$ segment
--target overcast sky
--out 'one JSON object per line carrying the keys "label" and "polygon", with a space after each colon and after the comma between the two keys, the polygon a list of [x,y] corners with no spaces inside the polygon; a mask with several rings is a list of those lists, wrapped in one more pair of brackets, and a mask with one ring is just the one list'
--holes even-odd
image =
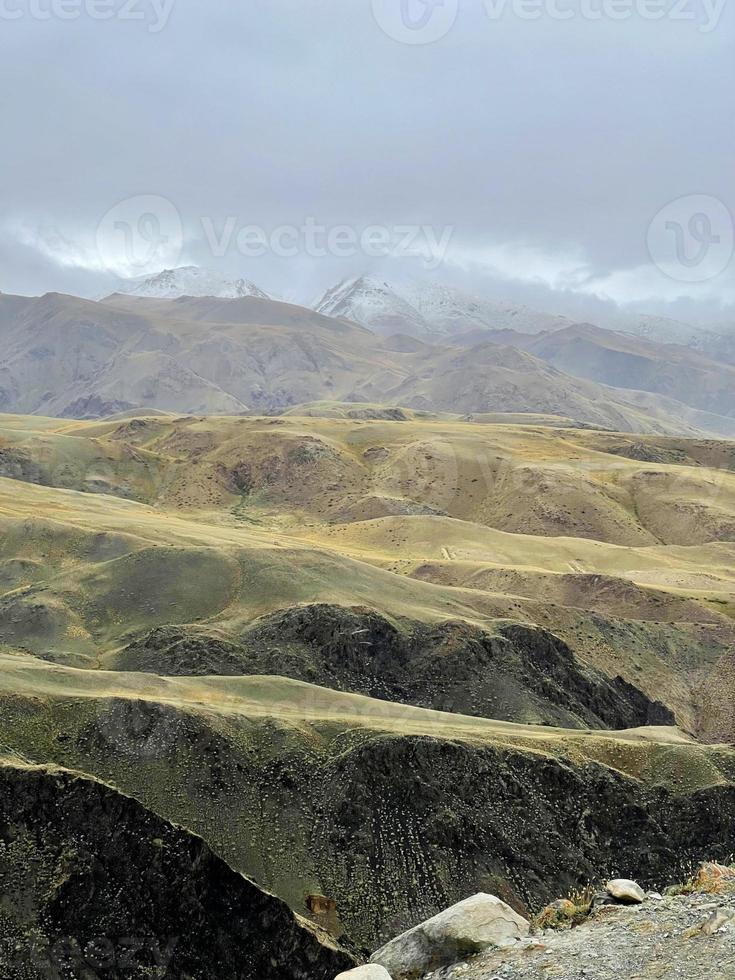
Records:
{"label": "overcast sky", "polygon": [[[155,265],[192,263],[242,275],[287,298],[306,300],[337,279],[364,271],[415,275],[461,283],[481,293],[563,310],[616,302],[697,320],[734,320],[735,279],[731,245],[735,194],[735,3],[718,0],[554,0],[449,0],[324,0],[172,0],[99,0],[0,0],[0,84],[2,148],[0,162],[0,291],[26,293],[60,290],[95,296],[120,276],[152,271]],[[415,224],[413,252],[434,241],[430,267],[422,256],[384,258],[361,239],[367,226],[383,226],[394,249]],[[322,250],[303,230],[307,223],[343,237]],[[245,226],[259,226],[265,246],[256,254],[257,234],[244,249],[236,236]],[[210,244],[228,228],[232,233],[223,250]]]}

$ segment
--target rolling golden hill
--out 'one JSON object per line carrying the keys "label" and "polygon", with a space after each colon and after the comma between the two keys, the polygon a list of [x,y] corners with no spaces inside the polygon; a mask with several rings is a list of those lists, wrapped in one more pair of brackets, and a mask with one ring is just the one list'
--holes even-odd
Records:
{"label": "rolling golden hill", "polygon": [[[717,440],[564,428],[562,419],[463,421],[451,416],[426,417],[416,410],[332,403],[278,417],[185,416],[159,412],[88,421],[25,416],[0,416],[0,751],[24,764],[74,769],[111,784],[163,818],[198,834],[232,866],[333,932],[368,948],[474,890],[492,890],[527,910],[598,874],[634,873],[655,884],[701,856],[719,856],[735,825],[733,749],[712,743],[731,739],[735,587],[735,476],[732,444]],[[322,922],[308,896],[330,896],[337,905]]]}
{"label": "rolling golden hill", "polygon": [[563,640],[580,663],[609,676],[619,676],[654,701],[663,701],[689,731],[704,731],[699,692],[732,644],[735,577],[735,478],[731,445],[724,442],[636,436],[534,426],[474,424],[439,420],[395,421],[329,418],[199,418],[159,416],[91,422],[5,417],[0,422],[0,492],[3,642],[64,663],[113,665],[121,649],[160,626],[205,624],[236,640],[253,620],[302,603],[361,605],[395,619],[429,624],[457,620],[493,633],[498,622],[542,628]]}

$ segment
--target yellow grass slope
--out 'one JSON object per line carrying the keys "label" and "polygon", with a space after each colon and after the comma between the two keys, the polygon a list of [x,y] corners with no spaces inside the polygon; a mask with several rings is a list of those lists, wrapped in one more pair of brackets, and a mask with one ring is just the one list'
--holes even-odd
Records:
{"label": "yellow grass slope", "polygon": [[168,623],[204,623],[235,634],[256,617],[298,603],[324,602],[371,607],[390,616],[433,622],[460,618],[490,628],[498,618],[542,625],[566,639],[579,659],[609,674],[619,673],[654,699],[665,696],[687,728],[696,729],[698,691],[735,641],[735,476],[732,444],[720,441],[639,436],[535,425],[477,424],[452,420],[297,417],[263,418],[181,418],[159,415],[87,422],[0,416],[0,641],[62,663],[114,666],[116,652],[142,631]]}
{"label": "yellow grass slope", "polygon": [[311,727],[315,737],[333,725],[346,729],[360,729],[401,736],[426,736],[515,749],[559,758],[568,757],[578,764],[584,760],[595,761],[635,778],[653,778],[658,769],[664,785],[673,767],[657,762],[676,757],[677,790],[690,792],[713,785],[725,785],[735,776],[735,752],[724,747],[702,746],[676,728],[659,727],[610,732],[586,732],[510,723],[429,710],[330,690],[280,677],[161,677],[157,675],[84,670],[52,665],[25,654],[0,652],[0,700],[10,697],[37,698],[47,702],[105,702],[117,699],[148,702],[190,713],[234,719],[274,719],[302,731]]}

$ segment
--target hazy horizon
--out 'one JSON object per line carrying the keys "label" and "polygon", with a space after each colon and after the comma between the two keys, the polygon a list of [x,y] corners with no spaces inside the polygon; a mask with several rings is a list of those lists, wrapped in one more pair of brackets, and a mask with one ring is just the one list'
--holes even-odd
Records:
{"label": "hazy horizon", "polygon": [[[139,19],[97,20],[90,4],[79,0],[79,17],[6,16],[0,46],[6,79],[4,166],[0,228],[0,291],[25,294],[61,291],[94,298],[113,288],[118,278],[190,263],[253,281],[269,292],[305,304],[342,278],[361,274],[432,279],[496,300],[595,320],[623,311],[655,313],[699,324],[735,321],[732,213],[733,116],[735,15],[726,5],[703,1],[653,17],[645,0],[618,0],[616,16],[610,1],[508,3],[408,0],[409,26],[397,19],[398,0],[346,0],[306,5],[290,0],[252,3],[247,9],[199,8],[188,0],[138,2]],[[399,258],[403,229],[414,229],[414,244]],[[30,52],[44,60],[43,70],[28,78]],[[376,228],[383,247],[365,247],[364,234]]]}

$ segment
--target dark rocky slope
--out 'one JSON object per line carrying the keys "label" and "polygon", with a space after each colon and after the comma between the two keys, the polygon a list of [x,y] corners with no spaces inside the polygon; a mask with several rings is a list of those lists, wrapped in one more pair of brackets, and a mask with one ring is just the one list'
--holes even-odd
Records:
{"label": "dark rocky slope", "polygon": [[[154,702],[117,700],[66,700],[45,704],[36,699],[5,699],[0,716],[0,740],[29,756],[84,770],[114,783],[159,814],[202,835],[229,864],[306,915],[309,895],[323,895],[337,902],[336,914],[350,938],[368,949],[474,892],[489,891],[532,911],[576,886],[606,877],[634,875],[647,885],[678,877],[692,860],[727,857],[735,839],[735,757],[730,750],[711,747],[549,733],[548,744],[529,732],[527,748],[480,738],[399,734],[380,731],[380,714],[370,718],[287,723],[271,718],[195,714]],[[143,865],[158,851],[148,848]]]}
{"label": "dark rocky slope", "polygon": [[516,624],[499,625],[493,634],[458,620],[432,625],[406,620],[398,627],[373,610],[319,604],[291,608],[256,621],[239,639],[187,627],[159,627],[125,649],[114,666],[124,670],[147,671],[167,675],[248,674],[280,675],[335,689],[434,709],[510,721],[548,724],[574,728],[619,729],[650,724],[674,724],[674,714],[619,677],[609,678],[578,663],[568,646],[547,630]]}
{"label": "dark rocky slope", "polygon": [[331,944],[326,945],[278,899],[264,892],[216,857],[203,840],[159,818],[135,801],[98,782],[71,773],[0,764],[0,975],[5,980],[92,980],[96,978],[150,978],[240,980],[328,980],[351,963],[350,957]]}

